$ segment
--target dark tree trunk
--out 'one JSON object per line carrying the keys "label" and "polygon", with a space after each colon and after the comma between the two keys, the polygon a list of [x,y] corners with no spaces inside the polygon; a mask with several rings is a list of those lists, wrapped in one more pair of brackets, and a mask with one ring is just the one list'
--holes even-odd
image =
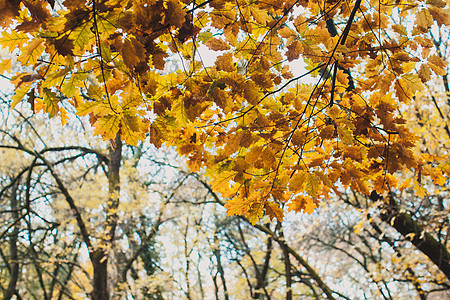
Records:
{"label": "dark tree trunk", "polygon": [[108,260],[105,251],[98,249],[92,253],[91,257],[93,268],[94,275],[93,279],[93,283],[92,300],[109,300],[109,295],[107,287],[107,264]]}
{"label": "dark tree trunk", "polygon": [[290,256],[289,258],[290,252],[286,243],[285,244],[285,240],[282,229],[280,226],[280,230],[279,239],[281,242],[279,244],[282,249],[284,260],[285,268],[286,288],[286,300],[292,300],[292,282],[291,267]]}
{"label": "dark tree trunk", "polygon": [[[109,197],[107,204],[106,229],[109,229],[106,236],[103,241],[106,244],[113,244],[114,242],[118,217],[117,210],[120,200],[120,169],[122,157],[122,142],[118,134],[110,147],[108,172],[109,192]],[[107,268],[108,260],[108,254],[102,249],[97,249],[92,252],[91,259],[94,272],[93,285],[92,300],[109,300],[108,283],[108,272]]]}
{"label": "dark tree trunk", "polygon": [[[8,300],[12,298],[16,293],[16,287],[19,276],[19,269],[18,248],[17,246],[19,230],[19,224],[15,224],[14,228],[10,236],[9,251],[10,249],[10,261],[9,265],[10,277],[7,289],[5,291],[3,300]],[[12,188],[10,199],[10,205],[12,218],[15,222],[19,217],[18,207],[17,202],[17,188],[19,181],[15,184]]]}
{"label": "dark tree trunk", "polygon": [[[400,212],[398,205],[393,195],[389,195],[389,205],[386,205],[385,210],[381,215],[382,220],[390,224],[404,237],[408,239],[423,253],[445,274],[448,279],[450,279],[450,254],[444,245],[439,242],[416,221],[412,219],[411,215],[405,212]],[[372,191],[371,200],[377,200],[381,199],[381,196]]]}
{"label": "dark tree trunk", "polygon": [[[266,291],[264,289],[266,285],[266,279],[269,268],[270,258],[271,260],[272,244],[272,237],[269,236],[267,240],[267,247],[264,262],[263,268],[261,272],[257,278],[257,283],[255,288],[257,292],[256,291],[253,297],[255,299],[262,299],[264,296],[264,294],[260,292],[257,291],[262,290]],[[267,299],[271,299],[267,293],[266,295]]]}
{"label": "dark tree trunk", "polygon": [[[222,284],[223,287],[224,297],[227,300],[229,299],[227,287],[225,277],[225,273],[222,264],[221,260],[221,256],[220,249],[218,248],[216,248],[213,252],[216,258],[217,262],[217,266]],[[216,236],[213,237],[216,239]]]}
{"label": "dark tree trunk", "polygon": [[401,213],[395,208],[391,206],[387,209],[388,213],[382,215],[382,219],[393,226],[404,237],[413,235],[411,242],[423,253],[445,274],[448,279],[450,279],[450,255],[444,245],[440,243],[430,234],[424,231],[423,227],[411,218],[413,217],[406,213]]}

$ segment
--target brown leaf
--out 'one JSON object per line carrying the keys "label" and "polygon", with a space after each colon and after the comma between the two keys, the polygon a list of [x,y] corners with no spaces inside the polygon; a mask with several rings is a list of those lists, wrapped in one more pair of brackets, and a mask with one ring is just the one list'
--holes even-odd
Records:
{"label": "brown leaf", "polygon": [[292,61],[299,58],[300,55],[302,50],[302,46],[300,41],[296,40],[295,40],[286,48],[288,48],[288,52],[287,50],[286,55],[289,61]]}
{"label": "brown leaf", "polygon": [[74,47],[73,44],[72,40],[68,39],[67,35],[62,37],[54,40],[54,44],[57,51],[60,55],[65,56],[69,55],[72,56],[74,55],[73,50]]}
{"label": "brown leaf", "polygon": [[230,46],[224,41],[222,39],[212,38],[212,39],[206,42],[206,46],[211,50],[216,51],[221,51],[230,49]]}
{"label": "brown leaf", "polygon": [[0,2],[0,26],[5,26],[5,27],[10,25],[15,17],[19,15],[20,5],[21,1],[17,0],[3,0],[1,1]]}
{"label": "brown leaf", "polygon": [[233,65],[233,54],[231,53],[227,53],[217,57],[215,64],[216,65],[218,70],[229,71],[227,72],[231,72],[236,69],[235,68]]}
{"label": "brown leaf", "polygon": [[185,19],[186,19],[182,26],[178,31],[178,33],[176,37],[180,42],[184,43],[187,39],[191,38],[195,38],[200,31],[201,29],[193,24],[191,18],[192,18],[190,14],[188,14]]}
{"label": "brown leaf", "polygon": [[429,10],[430,13],[433,19],[437,22],[439,26],[445,25],[446,26],[450,26],[450,9],[443,9],[435,7],[431,7]]}

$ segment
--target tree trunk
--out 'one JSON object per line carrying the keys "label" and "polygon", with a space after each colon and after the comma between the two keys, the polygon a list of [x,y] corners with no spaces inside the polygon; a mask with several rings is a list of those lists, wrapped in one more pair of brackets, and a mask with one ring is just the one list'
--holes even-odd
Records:
{"label": "tree trunk", "polygon": [[109,159],[108,174],[109,192],[109,196],[107,210],[107,214],[106,227],[110,230],[108,234],[107,241],[112,243],[114,241],[118,215],[117,210],[119,204],[120,196],[120,169],[122,157],[122,142],[118,134],[114,141],[114,145],[111,146],[110,150]]}
{"label": "tree trunk", "polygon": [[[262,290],[266,291],[264,289],[266,285],[266,279],[269,268],[270,261],[271,257],[272,247],[272,238],[269,234],[267,241],[267,247],[264,262],[263,268],[261,272],[257,278],[256,291],[253,298],[256,299],[263,299],[264,295],[263,293],[262,293],[258,291]],[[271,299],[267,293],[266,295],[267,299]]]}
{"label": "tree trunk", "polygon": [[279,235],[278,238],[280,242],[279,243],[283,253],[285,267],[286,289],[286,300],[292,300],[292,284],[291,267],[290,256],[289,258],[290,253],[289,249],[285,241],[285,236],[284,238],[283,230],[280,223]]}
{"label": "tree trunk", "polygon": [[448,279],[450,279],[450,255],[444,245],[440,243],[430,234],[424,230],[422,226],[412,219],[410,215],[406,213],[402,213],[398,211],[397,207],[391,205],[387,209],[387,213],[382,215],[382,219],[393,226],[404,237],[411,240],[412,245],[413,244],[423,253],[445,274]]}
{"label": "tree trunk", "polygon": [[[109,157],[108,175],[109,191],[109,196],[107,203],[106,229],[107,230],[103,243],[110,246],[114,242],[118,216],[117,211],[120,200],[120,169],[122,157],[122,142],[119,135],[117,135],[110,148]],[[93,285],[92,300],[109,300],[108,279],[108,271],[107,267],[108,263],[108,254],[105,250],[100,248],[93,251],[91,258],[94,272]]]}
{"label": "tree trunk", "polygon": [[[222,265],[221,258],[220,248],[218,247],[213,250],[214,255],[216,258],[217,262],[217,266],[220,277],[222,283],[224,295],[224,299],[228,300],[229,299],[227,286],[226,283],[224,270]],[[217,238],[216,234],[215,236],[214,234],[214,239],[215,245],[218,245]]]}
{"label": "tree trunk", "polygon": [[[10,277],[7,289],[5,291],[3,300],[7,300],[11,299],[16,292],[16,287],[19,276],[18,248],[17,246],[19,230],[19,223],[15,224],[15,225],[10,237],[10,241],[9,245],[10,251],[10,260],[9,267]],[[10,198],[10,205],[12,218],[15,222],[19,217],[17,201],[17,189],[19,182],[17,179],[17,183],[12,186],[12,190]]]}
{"label": "tree trunk", "polygon": [[107,261],[108,263],[107,254],[104,250],[98,249],[92,253],[91,258],[93,269],[94,274],[93,281],[93,290],[91,296],[92,300],[109,300],[109,295],[107,285]]}

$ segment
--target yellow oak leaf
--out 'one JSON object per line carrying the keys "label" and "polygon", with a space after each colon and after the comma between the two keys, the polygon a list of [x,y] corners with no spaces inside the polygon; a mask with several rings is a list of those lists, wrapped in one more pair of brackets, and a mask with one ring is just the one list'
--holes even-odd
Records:
{"label": "yellow oak leaf", "polygon": [[70,35],[69,38],[72,42],[74,46],[73,53],[76,55],[80,55],[84,54],[84,52],[92,46],[95,41],[94,36],[94,32],[91,30],[92,24],[91,22],[85,22],[80,25],[75,27],[75,28]]}
{"label": "yellow oak leaf", "polygon": [[175,101],[172,103],[172,107],[170,115],[176,119],[177,123],[181,126],[186,126],[189,121],[188,115],[187,115],[183,98],[179,97],[173,100]]}
{"label": "yellow oak leaf", "polygon": [[293,30],[286,26],[282,26],[282,28],[278,30],[278,33],[281,37],[286,38],[292,38],[297,36],[297,33]]}
{"label": "yellow oak leaf", "polygon": [[59,106],[58,104],[60,100],[58,96],[53,92],[49,89],[45,88],[43,88],[42,93],[43,103],[45,104],[46,108],[47,109],[45,109],[51,119],[53,117],[59,112]]}
{"label": "yellow oak leaf", "polygon": [[6,58],[8,59],[0,59],[0,74],[6,73],[10,73],[11,72],[12,64],[12,59],[10,58]]}
{"label": "yellow oak leaf", "polygon": [[158,148],[160,148],[164,142],[166,142],[171,135],[173,130],[178,127],[177,123],[173,117],[166,115],[158,116],[156,120],[151,123],[150,130],[150,142]]}
{"label": "yellow oak leaf", "polygon": [[295,40],[287,47],[288,51],[287,50],[286,55],[288,59],[288,61],[292,61],[299,58],[299,57],[302,52],[302,45],[300,41],[299,40]]}
{"label": "yellow oak leaf", "polygon": [[77,115],[82,116],[84,116],[92,112],[95,107],[102,104],[101,102],[97,101],[81,101],[83,102],[79,102],[77,108]]}
{"label": "yellow oak leaf", "polygon": [[316,175],[312,173],[308,173],[306,176],[305,181],[306,179],[306,191],[310,196],[315,197],[318,195],[319,189],[319,180]]}
{"label": "yellow oak leaf", "polygon": [[38,98],[35,98],[34,101],[34,112],[37,113],[41,111],[45,112],[45,104],[44,104],[42,99]]}
{"label": "yellow oak leaf", "polygon": [[69,119],[68,113],[62,106],[59,110],[59,112],[61,119],[61,124],[64,126],[67,122],[68,118]]}
{"label": "yellow oak leaf", "polygon": [[267,168],[271,168],[274,166],[275,160],[275,151],[272,149],[267,147],[262,151],[261,155],[262,165]]}
{"label": "yellow oak leaf", "polygon": [[334,125],[325,125],[321,130],[319,134],[320,137],[324,139],[331,139],[335,137],[335,132],[336,130]]}
{"label": "yellow oak leaf", "polygon": [[128,38],[130,39],[126,39],[120,51],[124,62],[127,67],[131,69],[132,69],[137,66],[141,61],[145,61],[146,57],[146,51],[144,47],[139,41],[134,38]]}
{"label": "yellow oak leaf", "polygon": [[255,146],[257,147],[253,147],[246,153],[245,157],[245,161],[250,164],[254,164],[260,157],[261,156],[261,152],[263,148],[262,146]]}
{"label": "yellow oak leaf", "polygon": [[437,23],[440,26],[444,25],[446,26],[450,26],[450,10],[449,8],[445,9],[436,7],[431,7],[429,10],[430,13],[432,17]]}
{"label": "yellow oak leaf", "polygon": [[102,117],[98,119],[96,123],[94,125],[94,134],[102,136],[103,139],[106,140],[114,139],[116,136],[120,128],[121,119],[119,115],[117,114],[111,114]]}
{"label": "yellow oak leaf", "polygon": [[28,42],[29,38],[26,34],[20,31],[12,30],[9,34],[6,30],[1,33],[0,42],[1,47],[5,48],[9,48],[10,52],[17,48],[22,49],[24,44]]}
{"label": "yellow oak leaf", "polygon": [[303,186],[305,182],[307,173],[303,171],[296,171],[296,173],[294,174],[289,182],[289,190],[295,192],[299,192],[303,190]]}
{"label": "yellow oak leaf", "polygon": [[227,210],[227,214],[230,216],[237,215],[243,215],[247,213],[250,209],[251,200],[245,198],[235,197],[234,199],[228,200],[225,206]]}
{"label": "yellow oak leaf", "polygon": [[[99,101],[103,100],[104,90],[104,89],[101,85],[96,82],[93,82],[95,83],[89,85],[87,93],[90,99],[101,100]],[[89,78],[88,79],[89,81]]]}
{"label": "yellow oak leaf", "polygon": [[300,212],[303,211],[309,214],[311,214],[317,206],[314,202],[310,197],[301,195],[298,195],[292,199],[288,203],[288,211]]}
{"label": "yellow oak leaf", "polygon": [[352,145],[353,143],[353,138],[352,133],[347,127],[339,126],[337,128],[337,132],[340,140],[345,144],[348,145]]}
{"label": "yellow oak leaf", "polygon": [[38,38],[33,40],[26,46],[22,52],[22,54],[16,59],[20,62],[25,65],[34,65],[37,61],[38,57],[41,55],[45,48],[43,44],[45,40],[46,39],[40,38]]}
{"label": "yellow oak leaf", "polygon": [[400,24],[394,24],[393,26],[392,24],[392,29],[397,33],[401,35],[406,36],[408,35],[408,32],[406,27]]}
{"label": "yellow oak leaf", "polygon": [[123,140],[128,144],[133,146],[137,145],[139,141],[143,141],[145,139],[149,126],[149,122],[145,122],[145,120],[141,119],[138,114],[128,111],[123,112],[121,115],[120,134]]}
{"label": "yellow oak leaf", "polygon": [[246,81],[245,81],[242,88],[243,90],[243,95],[246,100],[251,104],[254,105],[256,105],[260,99],[259,93],[259,89],[258,88],[254,82],[250,80]]}
{"label": "yellow oak leaf", "polygon": [[447,64],[443,59],[436,55],[431,55],[428,59],[428,65],[433,72],[437,75],[438,75],[442,76],[446,74],[445,68]]}
{"label": "yellow oak leaf", "polygon": [[289,66],[288,65],[284,65],[286,66],[283,66],[281,73],[282,73],[283,78],[288,79],[293,78],[294,76],[290,70]]}
{"label": "yellow oak leaf", "polygon": [[306,143],[306,138],[307,138],[304,132],[299,131],[301,130],[296,130],[293,134],[291,140],[293,144],[293,145],[300,146],[304,145],[305,141]]}
{"label": "yellow oak leaf", "polygon": [[72,97],[76,95],[79,88],[81,88],[85,81],[87,76],[87,74],[83,73],[79,73],[71,75],[69,79],[64,81],[62,86],[61,88],[61,92],[67,97]]}
{"label": "yellow oak leaf", "polygon": [[267,201],[264,206],[265,210],[265,214],[269,216],[271,221],[275,217],[278,221],[282,222],[284,217],[284,213],[283,211],[277,203],[271,201]]}
{"label": "yellow oak leaf", "polygon": [[431,73],[430,69],[426,64],[422,64],[419,69],[419,74],[418,72],[419,77],[423,83],[427,82],[431,77]]}
{"label": "yellow oak leaf", "polygon": [[31,88],[31,86],[29,85],[22,85],[22,86],[15,90],[15,94],[11,97],[12,102],[10,107],[12,108],[10,109],[14,109],[14,108],[25,96],[29,91]]}
{"label": "yellow oak leaf", "polygon": [[427,32],[433,23],[433,20],[431,15],[429,11],[425,9],[423,9],[418,12],[417,12],[415,16],[416,16],[415,25],[416,25],[415,29],[419,30],[422,32]]}
{"label": "yellow oak leaf", "polygon": [[341,112],[341,111],[337,106],[333,106],[328,109],[327,115],[334,120],[338,118]]}
{"label": "yellow oak leaf", "polygon": [[443,0],[428,0],[425,2],[429,5],[434,6],[440,8],[444,8],[446,4],[447,3]]}
{"label": "yellow oak leaf", "polygon": [[262,25],[265,26],[267,22],[269,15],[268,15],[266,10],[262,9],[259,9],[255,7],[252,7],[251,10],[251,14],[253,17],[253,18],[257,23]]}
{"label": "yellow oak leaf", "polygon": [[251,204],[249,209],[245,216],[247,217],[252,225],[254,225],[256,224],[258,220],[262,218],[264,214],[264,204],[262,203],[257,202]]}
{"label": "yellow oak leaf", "polygon": [[414,185],[414,193],[417,197],[422,198],[424,198],[427,194],[428,193],[426,188],[416,181]]}
{"label": "yellow oak leaf", "polygon": [[417,74],[413,74],[409,73],[401,76],[402,80],[402,82],[412,95],[413,95],[418,91],[422,91],[424,87],[422,83]]}

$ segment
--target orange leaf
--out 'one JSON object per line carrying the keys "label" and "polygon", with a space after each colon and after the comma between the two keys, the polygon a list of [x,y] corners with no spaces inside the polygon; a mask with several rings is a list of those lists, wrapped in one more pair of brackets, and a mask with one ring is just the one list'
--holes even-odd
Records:
{"label": "orange leaf", "polygon": [[295,40],[286,48],[288,48],[288,52],[287,50],[286,55],[289,61],[292,61],[299,58],[299,57],[302,52],[302,45],[300,41],[296,40]]}
{"label": "orange leaf", "polygon": [[275,203],[271,201],[265,203],[264,207],[265,209],[265,214],[269,216],[271,221],[275,217],[278,221],[282,222],[284,217],[284,215],[283,211],[278,204]]}
{"label": "orange leaf", "polygon": [[231,53],[227,53],[217,57],[215,64],[216,65],[218,70],[221,70],[231,72],[235,70],[235,68],[233,65],[233,54]]}
{"label": "orange leaf", "polygon": [[206,46],[211,50],[216,51],[221,51],[230,49],[230,46],[225,42],[221,39],[213,38],[212,39],[206,42]]}

